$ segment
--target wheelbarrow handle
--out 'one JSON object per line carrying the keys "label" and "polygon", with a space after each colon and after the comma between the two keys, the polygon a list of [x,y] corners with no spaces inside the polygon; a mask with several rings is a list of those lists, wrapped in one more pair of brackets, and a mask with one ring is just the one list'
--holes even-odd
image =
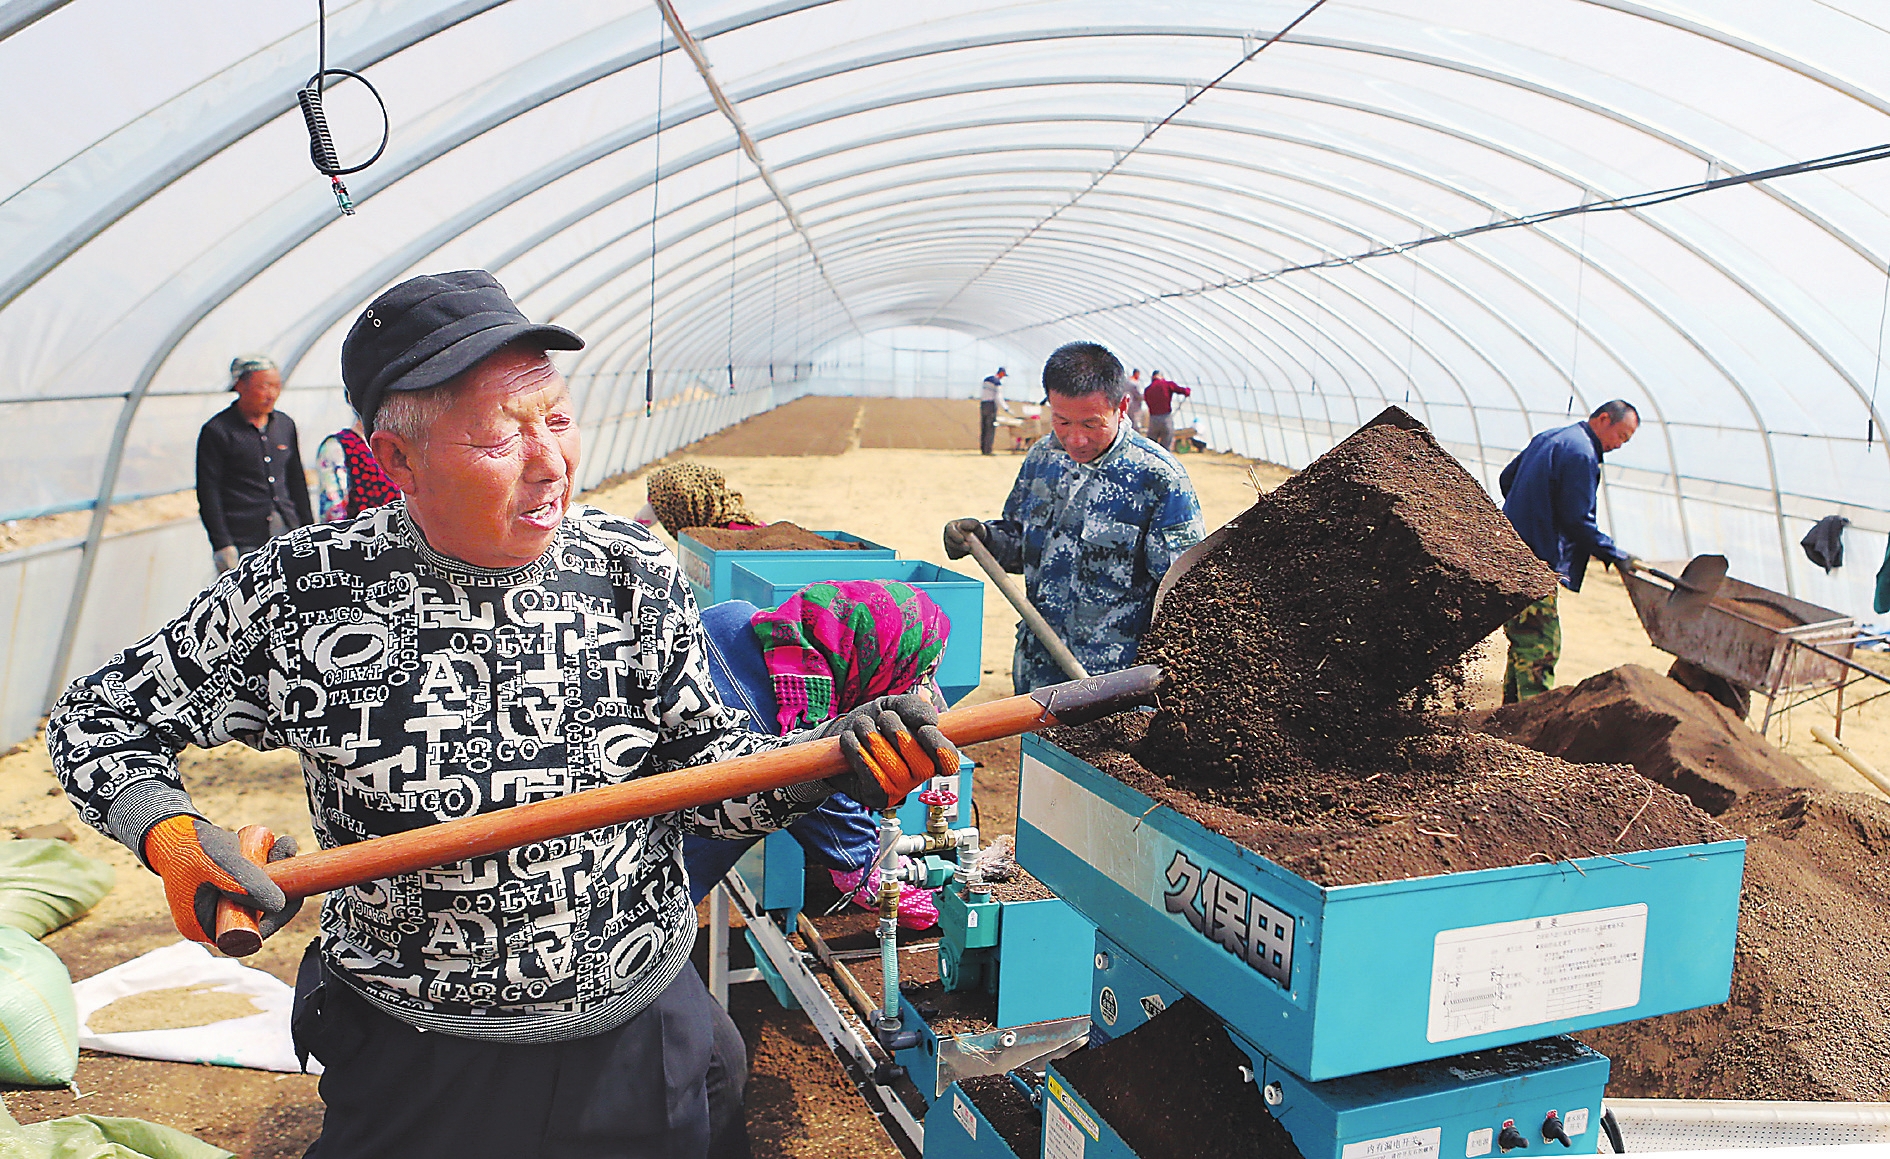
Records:
{"label": "wheelbarrow handle", "polygon": [[[267,872],[291,899],[496,853],[528,844],[842,774],[847,768],[836,738],[827,738],[710,764],[677,770],[318,851],[268,864]],[[1162,677],[1159,666],[1144,665],[943,713],[939,728],[957,746],[973,744],[1061,725],[1079,724],[1152,702]]]}

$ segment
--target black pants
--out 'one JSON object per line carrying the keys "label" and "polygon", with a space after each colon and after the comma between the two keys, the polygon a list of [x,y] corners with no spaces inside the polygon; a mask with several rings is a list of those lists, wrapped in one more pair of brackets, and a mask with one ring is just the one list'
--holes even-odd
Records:
{"label": "black pants", "polygon": [[980,435],[981,453],[988,455],[993,454],[997,407],[997,402],[980,400]]}
{"label": "black pants", "polygon": [[341,982],[323,975],[313,948],[298,983],[294,1027],[298,1050],[307,1050],[325,1064],[319,1090],[325,1105],[323,1132],[304,1159],[530,1159],[537,1156],[577,1159],[744,1159],[750,1154],[742,1103],[747,1067],[744,1044],[731,1019],[713,1002],[694,967],[688,964],[650,1006],[615,1030],[585,1038],[550,1044],[506,1044],[422,1032],[379,1011]]}

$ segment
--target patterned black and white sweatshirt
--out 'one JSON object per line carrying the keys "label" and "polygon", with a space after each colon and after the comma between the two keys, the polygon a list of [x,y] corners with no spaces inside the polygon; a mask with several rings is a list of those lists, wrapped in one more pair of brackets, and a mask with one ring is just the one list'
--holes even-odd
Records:
{"label": "patterned black and white sweatshirt", "polygon": [[[746,730],[742,714],[723,705],[710,679],[697,609],[675,559],[644,527],[587,506],[571,511],[543,557],[515,570],[484,570],[433,552],[398,502],[339,525],[307,527],[273,540],[198,596],[179,618],[72,686],[59,700],[46,731],[54,766],[83,819],[141,854],[144,834],[163,817],[196,811],[177,773],[176,753],[188,744],[294,748],[301,756],[315,832],[325,848],[790,743]],[[686,966],[697,926],[680,854],[683,831],[730,839],[776,830],[815,805],[828,791],[818,783],[593,831],[328,894],[321,917],[327,963],[374,1005],[415,1026],[474,1038],[543,1042],[600,1033],[634,1016]]]}

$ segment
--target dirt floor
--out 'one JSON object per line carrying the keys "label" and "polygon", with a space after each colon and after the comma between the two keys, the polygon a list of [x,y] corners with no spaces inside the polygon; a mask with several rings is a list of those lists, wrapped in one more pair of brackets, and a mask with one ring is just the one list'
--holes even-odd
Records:
{"label": "dirt floor", "polygon": [[[974,405],[922,400],[904,411],[849,399],[807,399],[710,438],[683,454],[721,468],[758,514],[815,528],[840,528],[969,575],[976,569],[944,558],[939,528],[954,516],[996,517],[1016,473],[1019,454],[978,455]],[[79,1112],[138,1116],[178,1126],[245,1156],[297,1156],[319,1127],[314,1078],[86,1055],[80,1063],[81,1100],[64,1091],[5,1092],[7,1107],[24,1122]],[[759,984],[734,987],[732,1003],[751,1050],[750,1122],[758,1156],[894,1155],[801,1014],[779,1010]],[[70,822],[82,851],[115,862],[119,885],[91,914],[46,939],[78,979],[175,940],[157,881],[120,847],[77,825],[53,781],[43,745],[34,740],[0,757],[0,827]],[[231,825],[256,821],[311,841],[300,777],[293,756],[229,747],[183,754],[183,775],[210,817]],[[1593,568],[1584,592],[1560,596],[1566,646],[1559,674],[1566,684],[1631,661],[1664,672],[1671,658],[1649,646],[1618,579]],[[1183,455],[1212,529],[1252,505],[1256,485],[1275,487],[1289,472],[1230,455]],[[976,746],[978,824],[987,837],[1014,831],[1017,742]],[[1808,725],[1831,719],[1828,708],[1816,704],[1797,709],[1772,731],[1830,788],[1876,794],[1864,779],[1809,739]],[[1008,695],[1015,616],[1001,598],[986,593],[983,678],[972,702]],[[1843,738],[1878,767],[1890,769],[1890,701],[1846,714]],[[303,945],[316,931],[312,906],[252,961],[287,980]],[[1478,705],[1493,706],[1500,696],[1503,639],[1497,633],[1474,667],[1469,691]],[[590,501],[629,515],[644,503],[643,487],[634,475],[599,490]],[[869,944],[872,916],[862,911],[855,942]],[[928,450],[876,445],[901,437]],[[190,505],[164,517],[193,515]]]}

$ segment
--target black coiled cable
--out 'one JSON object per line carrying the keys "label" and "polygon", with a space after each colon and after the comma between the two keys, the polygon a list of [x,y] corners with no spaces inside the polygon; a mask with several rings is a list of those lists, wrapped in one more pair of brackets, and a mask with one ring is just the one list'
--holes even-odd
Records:
{"label": "black coiled cable", "polygon": [[[353,215],[356,208],[341,177],[365,170],[383,155],[391,137],[391,124],[385,103],[376,89],[364,76],[351,70],[326,67],[325,0],[318,0],[318,70],[297,93],[310,141],[310,158],[316,170],[329,178],[339,208],[344,215]],[[354,79],[363,85],[379,106],[383,122],[383,131],[379,146],[369,158],[354,166],[342,167],[328,126],[322,102],[325,83],[328,77]]]}

